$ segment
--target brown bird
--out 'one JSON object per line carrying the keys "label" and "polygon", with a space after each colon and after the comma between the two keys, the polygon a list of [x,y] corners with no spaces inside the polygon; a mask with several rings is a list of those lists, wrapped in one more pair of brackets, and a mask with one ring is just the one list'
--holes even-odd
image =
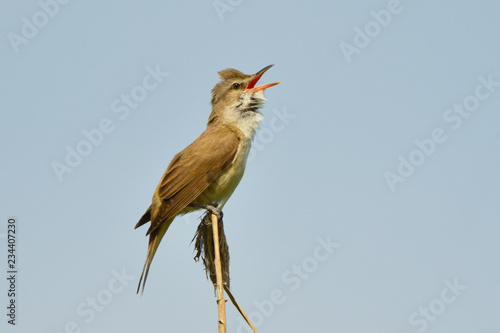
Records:
{"label": "brown bird", "polygon": [[207,209],[221,217],[221,210],[239,183],[243,175],[252,139],[264,116],[259,111],[265,101],[264,90],[280,83],[279,82],[255,86],[258,80],[273,64],[251,75],[247,75],[237,70],[229,68],[218,72],[221,79],[212,90],[212,111],[209,117],[206,130],[193,142],[174,157],[161,179],[153,195],[152,203],[135,227],[140,227],[151,220],[151,224],[146,234],[150,236],[146,259],[137,290],[144,289],[150,266],[156,251],[165,233],[176,216],[185,214],[200,209]]}

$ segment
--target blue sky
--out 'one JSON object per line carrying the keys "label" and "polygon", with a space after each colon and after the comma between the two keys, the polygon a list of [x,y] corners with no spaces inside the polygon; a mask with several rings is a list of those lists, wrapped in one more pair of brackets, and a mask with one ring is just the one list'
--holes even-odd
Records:
{"label": "blue sky", "polygon": [[[487,332],[498,328],[499,271],[498,260],[500,179],[499,174],[500,46],[498,42],[500,5],[495,1],[397,1],[275,2],[233,0],[182,2],[144,1],[139,3],[41,0],[1,3],[1,98],[2,174],[0,241],[2,269],[7,276],[7,218],[17,218],[17,328],[7,323],[8,281],[0,282],[2,313],[1,332],[197,332],[217,329],[214,292],[199,263],[194,263],[192,241],[201,212],[177,218],[164,238],[151,269],[144,296],[134,295],[146,253],[145,229],[132,229],[149,205],[154,190],[171,158],[203,132],[210,110],[210,90],[218,80],[217,71],[231,67],[251,74],[270,64],[276,64],[260,81],[283,83],[266,91],[265,119],[255,139],[244,178],[224,209],[226,234],[231,252],[232,291],[261,332]],[[227,319],[229,332],[249,332],[232,306],[228,305]]]}

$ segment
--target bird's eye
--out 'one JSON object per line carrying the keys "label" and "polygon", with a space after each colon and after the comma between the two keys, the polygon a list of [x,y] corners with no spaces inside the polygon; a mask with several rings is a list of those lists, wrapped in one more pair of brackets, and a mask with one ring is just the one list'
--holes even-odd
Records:
{"label": "bird's eye", "polygon": [[233,83],[232,87],[235,89],[238,89],[240,86],[240,84],[238,83]]}

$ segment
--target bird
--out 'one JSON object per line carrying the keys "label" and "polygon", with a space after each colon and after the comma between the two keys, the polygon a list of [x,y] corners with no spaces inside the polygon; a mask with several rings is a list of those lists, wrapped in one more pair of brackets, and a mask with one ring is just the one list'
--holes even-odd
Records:
{"label": "bird", "polygon": [[146,258],[137,289],[137,293],[144,290],[150,267],[161,240],[176,216],[202,209],[207,210],[222,219],[222,209],[236,188],[243,176],[253,137],[264,117],[260,111],[265,100],[264,90],[282,82],[277,82],[255,86],[264,73],[274,65],[269,65],[254,74],[248,75],[232,68],[225,69],[218,72],[220,80],[212,89],[211,102],[212,108],[205,131],[194,141],[172,159],[154,192],[151,204],[135,226],[135,230],[150,221],[149,228],[146,233],[149,238]]}

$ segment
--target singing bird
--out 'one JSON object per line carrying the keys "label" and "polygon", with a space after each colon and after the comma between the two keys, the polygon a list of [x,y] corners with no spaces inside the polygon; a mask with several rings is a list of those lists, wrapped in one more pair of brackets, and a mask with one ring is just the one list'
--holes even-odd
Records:
{"label": "singing bird", "polygon": [[206,129],[198,138],[173,158],[162,177],[154,193],[151,204],[134,228],[138,228],[151,220],[150,226],[146,234],[149,238],[147,256],[137,290],[144,289],[151,263],[162,239],[175,217],[200,209],[206,209],[220,216],[222,209],[242,178],[253,137],[264,117],[259,111],[265,101],[264,90],[280,83],[278,82],[256,86],[257,82],[272,65],[270,65],[250,76],[231,68],[218,72],[221,79],[212,90],[212,111],[209,117]]}

